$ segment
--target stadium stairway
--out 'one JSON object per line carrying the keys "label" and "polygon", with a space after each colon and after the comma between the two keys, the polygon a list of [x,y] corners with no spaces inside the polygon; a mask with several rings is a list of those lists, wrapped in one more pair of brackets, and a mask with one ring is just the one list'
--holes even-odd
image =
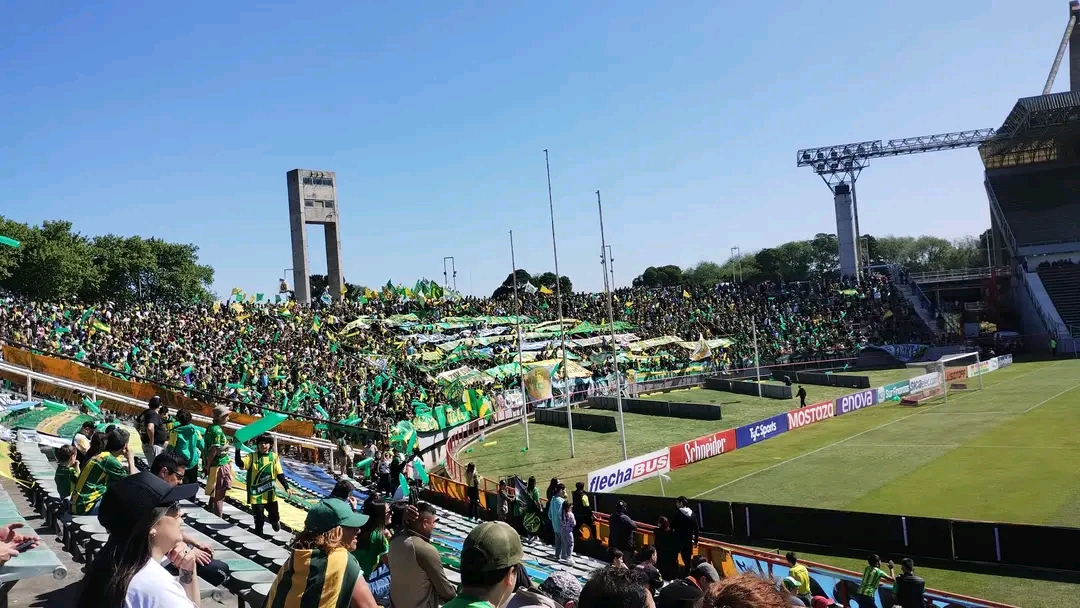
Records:
{"label": "stadium stairway", "polygon": [[1072,336],[1077,338],[1080,331],[1080,264],[1068,264],[1064,265],[1037,267],[1037,273],[1045,289],[1063,322],[1070,327]]}

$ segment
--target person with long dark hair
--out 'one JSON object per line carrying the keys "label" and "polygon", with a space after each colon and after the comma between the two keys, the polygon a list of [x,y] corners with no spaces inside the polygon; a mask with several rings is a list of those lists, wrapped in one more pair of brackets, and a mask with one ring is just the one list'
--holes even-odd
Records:
{"label": "person with long dark hair", "polygon": [[356,549],[352,552],[363,571],[366,580],[380,563],[386,563],[389,549],[389,535],[386,530],[390,520],[391,512],[388,504],[380,498],[376,497],[364,503],[364,513],[369,518],[357,534]]}
{"label": "person with long dark hair", "polygon": [[105,433],[103,441],[95,434],[90,451],[95,449],[93,443],[97,442],[99,446],[104,442],[103,449],[89,458],[72,491],[72,507],[71,511],[73,515],[92,515],[96,513],[100,502],[109,485],[127,476],[138,472],[133,455],[128,446],[129,435],[127,431],[118,428]]}
{"label": "person with long dark hair", "polygon": [[678,563],[680,546],[677,538],[675,538],[668,517],[660,516],[657,528],[654,533],[654,543],[657,553],[657,567],[664,579],[670,581],[681,577],[681,571]]}
{"label": "person with long dark hair", "polygon": [[[185,608],[198,607],[200,598],[195,551],[182,542],[180,501],[193,498],[199,487],[193,484],[174,487],[148,471],[129,476],[112,484],[102,497],[98,515],[99,522],[110,532],[109,540],[96,558],[84,580],[78,603],[79,608],[134,606],[153,606],[157,608]],[[175,578],[161,565],[166,556],[179,568],[179,579]]]}

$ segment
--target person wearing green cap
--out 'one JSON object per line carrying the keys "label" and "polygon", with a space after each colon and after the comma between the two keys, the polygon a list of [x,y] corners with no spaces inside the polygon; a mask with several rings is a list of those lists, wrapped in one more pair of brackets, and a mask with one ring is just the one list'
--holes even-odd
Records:
{"label": "person wearing green cap", "polygon": [[324,499],[308,510],[304,528],[291,543],[292,554],[279,571],[267,597],[264,608],[375,608],[377,604],[362,574],[361,566],[350,552],[355,549],[357,532],[368,520],[368,516],[354,512],[348,503],[339,499]]}
{"label": "person wearing green cap", "polygon": [[519,534],[505,522],[484,522],[475,527],[464,541],[460,557],[461,590],[457,596],[443,606],[443,608],[504,608],[513,596],[517,581],[517,567],[525,560]]}

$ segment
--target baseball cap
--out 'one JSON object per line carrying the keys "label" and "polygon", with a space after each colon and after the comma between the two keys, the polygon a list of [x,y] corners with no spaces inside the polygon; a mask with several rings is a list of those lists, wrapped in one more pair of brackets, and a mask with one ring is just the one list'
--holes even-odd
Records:
{"label": "baseball cap", "polygon": [[117,481],[110,485],[102,498],[98,515],[99,522],[113,535],[125,536],[134,528],[135,524],[157,507],[167,506],[179,501],[191,499],[195,496],[199,488],[198,484],[187,484],[174,486],[150,472],[140,472]]}
{"label": "baseball cap", "polygon": [[489,572],[511,567],[521,563],[524,558],[519,534],[505,522],[486,522],[478,525],[469,533],[463,544],[460,560],[461,571]]}
{"label": "baseball cap", "polygon": [[785,588],[791,590],[796,590],[799,586],[799,582],[794,578],[789,576],[784,578],[782,582]]}
{"label": "baseball cap", "polygon": [[350,528],[359,528],[366,524],[369,518],[367,515],[355,512],[347,502],[340,499],[323,499],[309,510],[305,520],[305,529],[318,534],[326,532],[339,526]]}
{"label": "baseball cap", "polygon": [[661,589],[655,601],[657,608],[683,608],[691,605],[699,599],[703,597],[702,591],[693,583],[685,579],[681,579],[672,582]]}
{"label": "baseball cap", "polygon": [[564,571],[556,571],[549,576],[540,586],[540,590],[557,602],[562,605],[572,601],[576,603],[578,600],[581,592],[582,586],[576,577]]}
{"label": "baseball cap", "polygon": [[222,405],[216,405],[213,410],[213,417],[216,418],[222,416],[227,416],[231,414],[232,410],[228,406]]}
{"label": "baseball cap", "polygon": [[812,608],[827,608],[834,607],[843,608],[843,606],[830,598],[822,596],[814,596],[811,601]]}
{"label": "baseball cap", "polygon": [[691,569],[690,576],[696,578],[705,577],[709,582],[716,583],[720,581],[720,575],[714,566],[707,562],[699,564]]}

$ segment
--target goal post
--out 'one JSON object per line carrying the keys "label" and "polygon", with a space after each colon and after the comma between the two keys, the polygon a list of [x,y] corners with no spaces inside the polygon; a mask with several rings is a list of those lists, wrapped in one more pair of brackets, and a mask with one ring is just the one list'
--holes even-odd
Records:
{"label": "goal post", "polygon": [[[950,382],[953,390],[981,390],[983,386],[982,375],[987,372],[978,352],[970,352],[944,356],[935,361],[908,363],[906,367],[924,370],[924,374],[938,372],[940,378],[942,393],[947,403],[950,390]],[[972,382],[977,376],[978,382],[977,387],[973,386]]]}

